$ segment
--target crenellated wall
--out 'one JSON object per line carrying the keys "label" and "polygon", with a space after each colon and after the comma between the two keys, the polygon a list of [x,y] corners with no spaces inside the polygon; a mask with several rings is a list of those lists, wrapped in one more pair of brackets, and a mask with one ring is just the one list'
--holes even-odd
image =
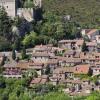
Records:
{"label": "crenellated wall", "polygon": [[17,14],[19,17],[23,17],[29,22],[31,22],[33,19],[33,15],[34,13],[33,8],[18,8],[17,10]]}

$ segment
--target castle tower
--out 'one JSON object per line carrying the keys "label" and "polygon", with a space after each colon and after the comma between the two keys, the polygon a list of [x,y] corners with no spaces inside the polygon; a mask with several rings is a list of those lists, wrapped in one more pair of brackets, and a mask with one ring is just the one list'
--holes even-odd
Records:
{"label": "castle tower", "polygon": [[41,8],[42,6],[42,0],[33,0],[35,6]]}
{"label": "castle tower", "polygon": [[0,6],[5,8],[5,9],[8,14],[8,16],[13,17],[17,16],[16,15],[17,7],[16,8],[17,3],[16,0],[0,0]]}

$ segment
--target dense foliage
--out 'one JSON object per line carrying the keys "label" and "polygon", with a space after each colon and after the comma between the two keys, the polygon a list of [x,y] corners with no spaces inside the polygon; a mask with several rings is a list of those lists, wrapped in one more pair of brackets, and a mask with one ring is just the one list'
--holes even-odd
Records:
{"label": "dense foliage", "polygon": [[43,0],[43,7],[46,12],[48,11],[53,12],[54,12],[58,15],[62,16],[71,15],[72,20],[78,23],[82,26],[87,27],[87,26],[90,27],[99,27],[100,29],[100,8],[99,10],[100,5],[100,1],[98,0]]}
{"label": "dense foliage", "polygon": [[75,100],[99,100],[100,98],[100,93],[98,92],[93,92],[91,95],[87,96],[83,97],[85,96],[69,96],[66,94],[60,91],[58,93],[58,88],[50,84],[41,85],[43,84],[34,85],[34,87],[33,88],[29,88],[28,86],[29,82],[30,79],[24,78],[16,80],[18,79],[7,79],[0,77],[0,100],[68,100],[72,99]]}

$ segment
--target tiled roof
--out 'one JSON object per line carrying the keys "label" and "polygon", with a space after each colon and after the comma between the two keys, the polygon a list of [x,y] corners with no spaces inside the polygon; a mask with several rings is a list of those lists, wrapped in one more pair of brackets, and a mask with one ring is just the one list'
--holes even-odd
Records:
{"label": "tiled roof", "polygon": [[50,57],[50,54],[45,52],[41,52],[40,54],[40,52],[36,52],[35,54],[34,52],[32,56],[35,57]]}
{"label": "tiled roof", "polygon": [[84,40],[77,40],[76,44],[79,45],[83,45]]}
{"label": "tiled roof", "polygon": [[65,52],[64,55],[72,55],[76,52],[73,50],[69,50]]}
{"label": "tiled roof", "polygon": [[50,60],[46,63],[49,64],[57,64],[58,62],[58,60],[56,59],[48,59]]}
{"label": "tiled roof", "polygon": [[69,79],[65,80],[62,82],[67,83],[78,84],[82,84],[82,81],[80,80],[67,80]]}
{"label": "tiled roof", "polygon": [[90,66],[91,65],[86,64],[84,65],[78,65],[74,67],[74,73],[77,74],[87,74],[89,70]]}
{"label": "tiled roof", "polygon": [[34,78],[31,82],[30,84],[44,84],[48,81],[47,77],[48,79],[47,75],[44,75],[37,78]]}
{"label": "tiled roof", "polygon": [[59,41],[59,43],[67,43],[76,42],[76,40],[63,40]]}
{"label": "tiled roof", "polygon": [[61,72],[62,74],[66,72],[73,72],[73,70],[74,72],[73,67],[61,67],[63,68],[59,68],[55,69],[53,73],[55,74],[58,73],[60,74]]}
{"label": "tiled roof", "polygon": [[28,67],[29,63],[27,62],[19,62],[18,64],[17,62],[17,67],[21,68],[22,69],[28,69]]}
{"label": "tiled roof", "polygon": [[32,68],[37,70],[38,69],[42,69],[44,65],[43,63],[29,63],[29,68]]}
{"label": "tiled roof", "polygon": [[81,62],[81,59],[79,58],[72,58],[62,57],[58,57],[58,60],[61,61],[65,61],[67,63],[76,63]]}
{"label": "tiled roof", "polygon": [[91,29],[88,33],[87,31],[87,35],[90,35],[95,32],[99,30],[97,29]]}
{"label": "tiled roof", "polygon": [[89,46],[96,46],[98,44],[94,42],[87,42],[86,45]]}
{"label": "tiled roof", "polygon": [[92,69],[96,70],[100,70],[100,67],[93,67]]}

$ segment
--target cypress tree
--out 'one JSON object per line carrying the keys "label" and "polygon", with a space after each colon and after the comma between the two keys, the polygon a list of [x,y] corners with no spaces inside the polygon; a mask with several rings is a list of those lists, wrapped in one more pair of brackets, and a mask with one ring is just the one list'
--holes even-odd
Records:
{"label": "cypress tree", "polygon": [[14,48],[12,51],[12,59],[15,60],[16,58],[16,53]]}
{"label": "cypress tree", "polygon": [[25,59],[26,57],[26,51],[25,47],[23,47],[21,55],[22,55],[22,59]]}
{"label": "cypress tree", "polygon": [[84,52],[88,51],[88,49],[84,40],[82,47],[82,52]]}

